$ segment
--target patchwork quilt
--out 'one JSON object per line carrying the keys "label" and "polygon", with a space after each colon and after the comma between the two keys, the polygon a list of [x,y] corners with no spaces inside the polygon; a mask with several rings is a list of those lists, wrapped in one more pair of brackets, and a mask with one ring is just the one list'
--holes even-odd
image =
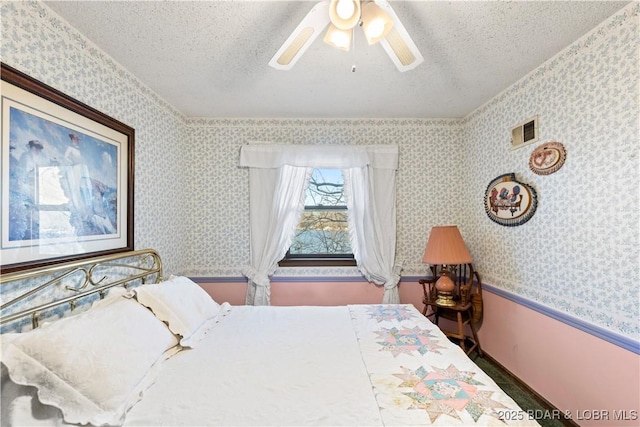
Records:
{"label": "patchwork quilt", "polygon": [[458,346],[453,345],[441,331],[411,305],[351,305],[349,309],[365,365],[369,375],[384,425],[440,425],[444,426],[465,425],[539,425],[493,382],[494,381],[472,362]]}

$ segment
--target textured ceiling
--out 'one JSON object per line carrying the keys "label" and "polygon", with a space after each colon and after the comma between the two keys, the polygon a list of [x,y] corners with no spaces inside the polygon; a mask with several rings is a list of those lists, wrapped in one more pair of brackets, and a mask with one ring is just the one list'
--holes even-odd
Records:
{"label": "textured ceiling", "polygon": [[380,45],[368,46],[360,32],[356,32],[355,49],[347,53],[328,46],[319,37],[290,71],[278,71],[267,66],[270,59],[315,3],[307,1],[48,1],[44,2],[93,42],[184,114],[191,117],[332,118],[463,118],[626,5],[628,1],[389,1],[426,60],[415,69],[400,73]]}

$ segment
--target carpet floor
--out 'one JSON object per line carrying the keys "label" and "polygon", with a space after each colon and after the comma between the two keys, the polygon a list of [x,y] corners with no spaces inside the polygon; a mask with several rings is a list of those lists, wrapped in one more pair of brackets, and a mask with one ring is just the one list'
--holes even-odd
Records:
{"label": "carpet floor", "polygon": [[533,414],[539,424],[544,427],[552,427],[575,426],[575,424],[562,420],[556,419],[552,416],[554,408],[549,407],[547,404],[525,387],[508,372],[489,357],[478,357],[475,353],[471,355],[472,360],[496,382],[499,387],[515,401],[524,411]]}

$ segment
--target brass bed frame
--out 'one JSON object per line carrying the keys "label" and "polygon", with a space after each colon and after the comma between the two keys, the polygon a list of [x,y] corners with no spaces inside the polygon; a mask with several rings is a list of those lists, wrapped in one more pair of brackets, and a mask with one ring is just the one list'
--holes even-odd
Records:
{"label": "brass bed frame", "polygon": [[[0,305],[0,326],[30,316],[33,329],[38,327],[41,314],[56,307],[67,304],[69,312],[75,310],[80,300],[97,293],[101,300],[109,289],[121,285],[126,288],[131,285],[162,282],[162,262],[158,253],[152,249],[145,249],[101,256],[9,273],[0,276],[0,296],[8,285],[34,282],[27,291],[20,290],[18,295]],[[63,295],[31,307],[23,308],[19,305],[28,305],[28,299],[53,289],[56,285]]]}

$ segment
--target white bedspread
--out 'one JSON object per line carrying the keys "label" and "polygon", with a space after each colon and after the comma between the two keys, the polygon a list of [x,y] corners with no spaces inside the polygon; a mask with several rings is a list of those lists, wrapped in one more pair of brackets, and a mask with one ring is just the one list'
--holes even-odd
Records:
{"label": "white bedspread", "polygon": [[[170,359],[155,385],[146,392],[143,400],[128,413],[126,425],[257,425],[261,426],[278,425],[382,425],[368,375],[363,364],[349,312],[346,307],[258,307],[236,306],[211,330],[197,349],[184,351]],[[167,394],[176,397],[171,401],[161,398]]]}
{"label": "white bedspread", "polygon": [[[156,381],[127,415],[125,426],[291,426],[314,425],[339,426],[496,425],[537,425],[483,372],[455,345],[451,344],[440,330],[410,305],[355,305],[344,307],[263,307],[235,306],[212,327],[197,348],[183,350],[166,361]],[[22,425],[59,425],[60,420],[44,419],[52,413],[40,409],[29,415],[19,410],[16,415]],[[22,406],[32,405],[33,390],[23,392]],[[3,414],[3,423],[9,415]]]}

